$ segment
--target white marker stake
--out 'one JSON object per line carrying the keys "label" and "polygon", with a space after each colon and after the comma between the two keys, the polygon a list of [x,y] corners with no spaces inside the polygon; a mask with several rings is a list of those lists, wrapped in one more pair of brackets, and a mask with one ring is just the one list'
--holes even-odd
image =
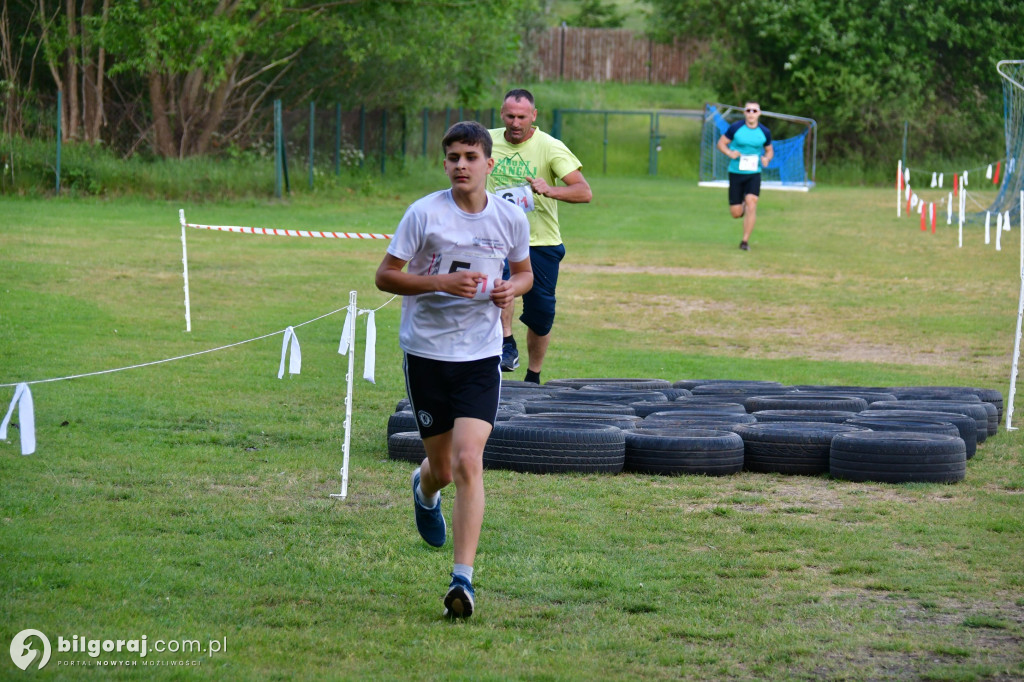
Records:
{"label": "white marker stake", "polygon": [[937,185],[937,173],[933,172],[930,187],[934,189]]}
{"label": "white marker stake", "polygon": [[958,247],[962,249],[963,243],[963,234],[962,230],[963,226],[963,219],[964,193],[961,191],[958,196],[959,197],[958,214]]}
{"label": "white marker stake", "polygon": [[189,287],[189,280],[187,258],[186,227],[186,223],[183,209],[179,209],[179,217],[181,228],[181,237],[183,256],[182,255],[184,288],[184,299],[186,323],[186,332],[191,332],[190,304]]}
{"label": "white marker stake", "polygon": [[346,321],[346,328],[351,324],[350,335],[345,346],[344,353],[339,347],[339,354],[349,353],[346,380],[345,414],[342,467],[340,471],[341,479],[341,486],[340,493],[332,493],[329,497],[339,499],[346,499],[348,486],[351,432],[351,423],[353,403],[353,388],[354,366],[356,349],[355,344],[355,323],[358,315],[357,300],[357,293],[354,289],[349,295],[349,303]]}
{"label": "white marker stake", "polygon": [[897,217],[901,217],[901,203],[903,179],[902,164],[902,160],[898,160],[897,171],[897,181],[896,185],[897,191]]}
{"label": "white marker stake", "polygon": [[1003,230],[1002,227],[1002,214],[996,214],[998,215],[996,235],[996,250],[1001,252],[1001,234]]}
{"label": "white marker stake", "polygon": [[939,188],[943,188],[943,184],[944,174],[940,172],[938,179],[938,186]]}
{"label": "white marker stake", "polygon": [[947,202],[947,225],[951,225],[952,219],[953,202],[953,198],[952,193],[949,192]]}
{"label": "white marker stake", "polygon": [[987,245],[991,243],[990,228],[991,230],[990,221],[990,212],[986,211],[985,232],[985,244]]}

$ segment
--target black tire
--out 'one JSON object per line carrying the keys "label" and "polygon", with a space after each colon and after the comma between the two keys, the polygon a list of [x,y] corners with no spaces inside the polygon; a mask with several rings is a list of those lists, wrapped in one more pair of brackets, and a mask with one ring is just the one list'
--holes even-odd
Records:
{"label": "black tire", "polygon": [[748,412],[754,412],[768,410],[785,410],[796,409],[857,412],[867,409],[868,403],[862,398],[832,394],[800,393],[787,393],[789,394],[766,396],[754,396],[746,399],[743,404]]}
{"label": "black tire", "polygon": [[855,417],[845,422],[852,425],[860,426],[873,431],[896,431],[928,433],[935,433],[960,437],[959,431],[955,425],[950,422],[907,419],[896,419],[861,417]]}
{"label": "black tire", "polygon": [[838,434],[833,440],[830,457],[830,472],[834,477],[854,481],[870,481],[896,483],[919,482],[936,482],[949,483],[963,480],[966,473],[966,448],[963,440],[955,436],[914,432],[868,432]]}
{"label": "black tire", "polygon": [[790,422],[795,421],[829,423],[842,423],[858,414],[857,412],[836,410],[763,410],[752,413],[758,423],[773,422]]}
{"label": "black tire", "polygon": [[791,393],[800,394],[807,394],[852,396],[862,398],[869,404],[872,402],[883,400],[897,400],[897,396],[882,389],[874,389],[855,387],[830,387],[826,386],[814,387],[806,386],[808,387],[793,387]]}
{"label": "black tire", "polygon": [[692,388],[691,392],[694,397],[707,396],[723,396],[744,397],[771,395],[783,395],[789,392],[789,388],[784,386],[753,385],[749,386],[730,384],[705,384]]}
{"label": "black tire", "polygon": [[957,428],[959,437],[965,442],[967,459],[971,459],[975,455],[978,440],[977,421],[970,416],[958,413],[946,412],[935,412],[923,410],[869,410],[856,414],[857,417],[879,418],[900,420],[905,419],[913,419],[937,422],[950,422]]}
{"label": "black tire", "polygon": [[418,432],[412,431],[410,432],[397,432],[389,436],[387,440],[389,459],[401,461],[406,461],[419,464],[426,458],[426,452]]}
{"label": "black tire", "polygon": [[584,387],[570,394],[553,395],[551,399],[558,400],[563,399],[579,401],[613,402],[627,404],[644,401],[650,401],[668,404],[668,397],[658,391],[638,391],[622,390],[618,391],[606,390],[592,390]]}
{"label": "black tire", "polygon": [[544,412],[605,413],[635,415],[635,410],[628,405],[605,402],[548,400],[535,400],[525,404],[525,414],[534,414]]}
{"label": "black tire", "polygon": [[[636,428],[661,428],[685,426],[691,428],[704,428],[713,429],[732,424],[750,424],[758,422],[755,416],[749,414],[731,413],[699,414],[680,413],[676,416],[666,416],[645,419],[638,424]],[[709,426],[694,426],[706,424]]]}
{"label": "black tire", "polygon": [[622,470],[625,457],[625,432],[613,426],[598,424],[575,424],[570,428],[546,428],[519,421],[510,421],[496,424],[484,449],[483,463],[486,468],[497,468],[532,473],[558,473],[573,472],[596,473],[617,473]]}
{"label": "black tire", "polygon": [[577,389],[592,384],[605,384],[612,385],[619,390],[653,390],[672,387],[671,383],[666,380],[654,378],[565,378],[550,380],[543,385],[547,386],[568,387]]}
{"label": "black tire", "polygon": [[387,437],[400,432],[418,431],[418,425],[415,415],[410,411],[406,410],[396,412],[389,416],[387,427]]}
{"label": "black tire", "polygon": [[682,397],[692,397],[692,394],[689,390],[677,388],[667,388],[663,389],[659,389],[659,392],[664,393],[670,402]]}
{"label": "black tire", "polygon": [[665,411],[684,411],[688,410],[699,411],[710,411],[727,412],[746,413],[746,410],[741,403],[731,402],[727,400],[707,400],[695,398],[681,398],[671,402],[666,406]]}
{"label": "black tire", "polygon": [[715,430],[681,430],[671,433],[630,432],[625,435],[625,469],[640,473],[671,475],[691,474],[696,475],[721,476],[739,472],[743,466],[743,441],[736,434]]}
{"label": "black tire", "polygon": [[816,422],[772,422],[735,426],[734,430],[743,440],[745,448],[744,469],[755,472],[806,475],[816,475],[828,472],[831,443],[835,436],[842,433],[864,431],[862,427],[848,425]]}
{"label": "black tire", "polygon": [[539,426],[564,425],[568,427],[577,423],[590,423],[611,425],[624,430],[634,430],[642,420],[640,417],[627,415],[604,413],[564,413],[553,412],[549,413],[540,413],[515,415],[508,421],[525,421]]}
{"label": "black tire", "polygon": [[664,411],[671,406],[671,402],[656,402],[643,401],[630,403],[629,406],[633,408],[637,416],[641,417],[645,417],[651,414]]}
{"label": "black tire", "polygon": [[984,407],[987,403],[937,400],[898,400],[896,401],[883,401],[872,403],[870,409],[900,410],[904,409],[949,412],[965,414],[975,419],[977,424],[977,441],[980,446],[989,434],[989,410]]}
{"label": "black tire", "polygon": [[685,379],[673,382],[671,387],[691,390],[695,387],[709,384],[724,385],[730,384],[743,387],[752,386],[757,386],[769,388],[773,387],[784,388],[781,383],[774,381],[750,380],[699,379]]}

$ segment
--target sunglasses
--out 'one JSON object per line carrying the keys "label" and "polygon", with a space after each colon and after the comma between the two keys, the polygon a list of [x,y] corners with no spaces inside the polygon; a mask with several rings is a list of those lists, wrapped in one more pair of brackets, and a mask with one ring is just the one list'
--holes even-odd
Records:
{"label": "sunglasses", "polygon": [[744,110],[748,113],[759,113],[759,109],[753,108],[748,108]]}

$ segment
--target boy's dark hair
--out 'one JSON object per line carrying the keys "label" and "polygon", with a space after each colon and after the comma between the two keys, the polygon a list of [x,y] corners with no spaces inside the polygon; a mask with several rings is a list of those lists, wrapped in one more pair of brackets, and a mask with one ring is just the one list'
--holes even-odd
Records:
{"label": "boy's dark hair", "polygon": [[510,89],[505,95],[502,101],[512,98],[517,101],[524,99],[528,100],[531,106],[535,106],[535,99],[531,92],[525,89]]}
{"label": "boy's dark hair", "polygon": [[457,142],[463,143],[472,146],[480,146],[483,150],[486,158],[491,158],[493,142],[489,131],[481,124],[475,121],[462,121],[454,124],[447,130],[442,141],[442,151],[447,154],[448,147]]}

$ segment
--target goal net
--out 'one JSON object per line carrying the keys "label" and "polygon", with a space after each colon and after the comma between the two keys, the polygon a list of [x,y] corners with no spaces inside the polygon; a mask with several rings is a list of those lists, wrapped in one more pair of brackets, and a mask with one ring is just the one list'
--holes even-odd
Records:
{"label": "goal net", "polygon": [[997,65],[997,69],[1003,80],[1005,140],[1005,151],[1003,180],[993,204],[988,210],[993,214],[1010,212],[1012,218],[1020,218],[1021,202],[1020,196],[1024,186],[1024,59],[1016,61],[1000,61]]}
{"label": "goal net", "polygon": [[[760,121],[772,132],[774,157],[769,165],[762,171],[762,188],[798,191],[806,191],[813,187],[815,175],[817,123],[812,119],[766,111],[762,111]],[[705,106],[701,138],[699,186],[717,187],[728,186],[728,165],[730,160],[717,149],[717,141],[733,122],[744,119],[743,107],[713,103]]]}
{"label": "goal net", "polygon": [[[1005,212],[1016,219],[1024,230],[1024,146],[1024,60],[999,61],[996,68],[1003,80],[1006,147],[1006,171],[998,194],[990,210],[994,212]],[[1024,314],[1024,235],[1022,235],[1021,258],[1021,285],[1010,381],[1010,387],[1006,412],[1006,429],[1013,430],[1012,424]]]}

